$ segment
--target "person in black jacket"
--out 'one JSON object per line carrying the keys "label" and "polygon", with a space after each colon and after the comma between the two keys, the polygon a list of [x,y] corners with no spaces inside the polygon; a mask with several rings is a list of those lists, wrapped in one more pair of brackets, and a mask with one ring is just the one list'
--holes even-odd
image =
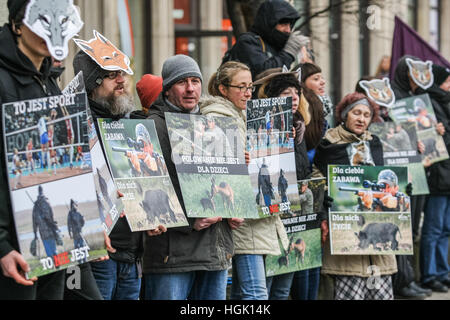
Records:
{"label": "person in black jacket", "polygon": [[[124,300],[138,300],[141,286],[140,273],[140,260],[142,256],[142,232],[132,233],[125,216],[121,216],[117,222],[110,234],[106,239],[108,254],[110,259],[90,263],[98,287],[104,299],[109,300],[119,299]],[[96,118],[108,118],[116,120],[123,118],[135,108],[133,95],[127,91],[127,83],[128,79],[125,73],[121,70],[112,71],[103,69],[83,51],[79,51],[74,58],[73,65],[75,74],[82,71],[90,108],[96,128],[99,133]]]}
{"label": "person in black jacket", "polygon": [[[398,297],[417,299],[423,299],[427,296],[431,295],[431,291],[421,287],[414,281],[415,273],[411,261],[407,256],[401,255],[397,255],[396,258],[397,259],[398,271],[393,277],[394,292]],[[416,95],[417,85],[412,79],[409,73],[409,69],[405,59],[409,58],[415,60],[419,59],[413,56],[405,55],[399,61],[394,72],[394,77],[391,82],[391,86],[397,101],[401,99],[410,97]],[[423,194],[418,196],[411,196],[411,210],[412,224],[418,228],[421,214],[422,213],[426,197]]]}
{"label": "person in black jacket", "polygon": [[249,66],[253,77],[268,69],[282,67],[285,65],[288,69],[301,52],[301,48],[306,45],[302,41],[302,37],[298,31],[292,32],[292,29],[295,23],[300,17],[298,13],[287,1],[273,0],[269,0],[260,5],[255,17],[254,23],[249,32],[244,33],[238,38],[236,43],[224,58],[223,63],[229,60],[239,61]]}
{"label": "person in black jacket", "polygon": [[[448,176],[450,173],[450,158],[433,164],[427,170],[427,177],[430,191],[430,195],[426,199],[424,210],[424,218],[420,240],[420,261],[421,281],[423,286],[437,292],[447,292],[450,285],[448,255],[448,239],[450,235],[450,183]],[[420,88],[416,90],[416,94],[428,93],[432,102],[437,121],[443,123],[445,127],[445,131],[443,138],[447,149],[450,150],[450,92],[444,90],[446,79],[450,77],[450,70],[437,65],[433,65],[433,72],[435,81],[434,85],[426,90]]]}
{"label": "person in black jacket", "polygon": [[[231,265],[231,258],[234,252],[231,229],[240,226],[235,224],[236,220],[217,217],[210,218],[187,218],[189,226],[171,228],[161,235],[153,237],[144,236],[144,248],[143,269],[145,285],[145,299],[152,300],[183,300],[187,299],[200,300],[224,300],[226,296],[226,286],[227,270]],[[148,118],[154,121],[163,154],[172,183],[184,213],[186,212],[176,169],[172,155],[172,151],[165,119],[165,113],[201,114],[198,104],[200,98],[202,85],[202,75],[196,61],[186,55],[175,55],[165,61],[162,68],[163,90],[153,105],[149,108],[148,113],[141,111],[131,113],[130,118]]]}
{"label": "person in black jacket", "polygon": [[[61,94],[60,89],[50,76],[52,63],[49,50],[44,40],[36,35],[22,23],[28,0],[8,0],[9,22],[0,29],[0,104]],[[0,184],[2,189],[0,193],[0,250],[0,263],[1,267],[0,278],[0,299],[52,299],[59,300],[63,298],[64,286],[64,272],[60,271],[44,276],[27,280],[24,274],[30,268],[20,253],[9,194],[7,178],[7,167],[4,157],[0,157]],[[0,143],[0,150],[4,151],[3,138]]]}

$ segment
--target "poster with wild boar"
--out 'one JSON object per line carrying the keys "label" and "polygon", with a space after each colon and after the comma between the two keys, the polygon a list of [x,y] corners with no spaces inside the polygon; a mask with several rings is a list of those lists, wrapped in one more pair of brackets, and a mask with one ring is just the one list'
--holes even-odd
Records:
{"label": "poster with wild boar", "polygon": [[298,181],[298,188],[300,196],[300,209],[292,214],[284,214],[280,215],[288,236],[288,243],[286,249],[280,240],[280,247],[281,255],[277,256],[267,255],[265,259],[266,273],[267,277],[303,270],[319,267],[322,265],[321,234],[319,217],[319,213],[322,209],[322,205],[324,197],[324,189],[326,182],[326,178],[316,178],[307,180]]}
{"label": "poster with wild boar", "polygon": [[126,217],[132,231],[141,231],[154,229],[163,224],[167,228],[187,225],[187,221],[177,197],[168,173],[166,165],[161,149],[153,120],[141,120],[123,119],[116,121],[109,119],[97,119],[101,138],[112,175],[117,188],[123,195],[122,200]]}
{"label": "poster with wild boar", "polygon": [[422,145],[423,149],[422,158],[422,162],[425,167],[437,162],[448,159],[449,155],[443,138],[436,130],[437,120],[430,98],[428,94],[424,94],[399,100],[396,102],[394,107],[389,110],[389,115],[396,123],[405,122],[412,122],[416,124],[417,139]]}
{"label": "poster with wild boar", "polygon": [[29,278],[37,277],[96,259],[107,255],[104,244],[103,230],[96,199],[87,127],[87,97],[84,93],[48,97],[11,103],[3,105],[4,154],[8,170],[8,178],[12,210],[21,253],[29,265],[31,270],[25,275]]}
{"label": "poster with wild boar", "polygon": [[331,254],[340,255],[381,255],[385,254],[408,255],[413,254],[410,199],[406,192],[408,181],[408,167],[386,166],[346,166],[328,165],[328,193],[334,200],[329,211],[329,223]]}
{"label": "poster with wild boar", "polygon": [[219,117],[173,113],[166,113],[166,120],[172,151],[173,160],[175,164],[188,217],[215,217],[220,216],[224,218],[238,217],[243,218],[259,218],[255,203],[251,200],[253,193],[244,154],[244,146],[235,120],[228,117]]}
{"label": "poster with wild boar", "polygon": [[272,98],[249,100],[247,104],[247,150],[250,155],[250,163],[248,168],[254,192],[254,201],[258,204],[259,217],[267,217],[278,214],[288,213],[299,210],[300,202],[298,194],[292,126],[293,122],[292,109],[292,97],[276,97]]}

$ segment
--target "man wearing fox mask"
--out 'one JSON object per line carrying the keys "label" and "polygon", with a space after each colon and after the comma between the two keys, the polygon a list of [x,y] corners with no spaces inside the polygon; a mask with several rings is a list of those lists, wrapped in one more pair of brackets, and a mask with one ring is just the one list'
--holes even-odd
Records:
{"label": "man wearing fox mask", "polygon": [[[129,65],[129,58],[114,46],[109,40],[94,30],[94,38],[88,41],[78,39],[74,40],[81,50],[76,55],[73,62],[75,74],[82,72],[89,104],[97,131],[98,131],[97,118],[108,118],[116,120],[127,117],[129,113],[135,109],[133,96],[128,89],[129,75],[134,74]],[[123,215],[117,222],[106,241],[108,253],[110,259],[91,263],[91,267],[98,287],[105,300],[138,300],[140,291],[141,281],[139,273],[140,267],[142,232],[132,232],[125,217]],[[158,229],[149,231],[148,235],[158,235],[166,230],[161,225]]]}
{"label": "man wearing fox mask", "polygon": [[[42,1],[38,3],[33,0],[7,0],[9,14],[8,22],[0,30],[0,104],[32,99],[61,94],[57,84],[50,76],[50,70],[52,66],[51,52],[53,45],[37,34],[35,27],[39,24],[35,19],[33,25],[28,25],[31,17],[36,17],[35,13],[43,9],[49,2]],[[0,300],[7,299],[46,299],[63,300],[65,272],[61,271],[37,278],[27,279],[24,274],[31,269],[20,252],[9,195],[7,179],[7,168],[4,157],[0,157],[0,216]],[[51,11],[71,11],[73,7],[72,1],[59,1]],[[53,28],[45,33],[47,38],[56,36]],[[0,150],[4,151],[3,138],[1,138]],[[51,19],[49,15],[47,18],[38,14],[39,19]],[[81,20],[76,23],[80,28]],[[65,38],[71,38],[65,34]]]}

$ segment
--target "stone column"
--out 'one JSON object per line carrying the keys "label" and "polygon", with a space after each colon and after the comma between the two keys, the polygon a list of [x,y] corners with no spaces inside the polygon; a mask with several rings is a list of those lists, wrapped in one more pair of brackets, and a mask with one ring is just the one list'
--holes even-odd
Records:
{"label": "stone column", "polygon": [[[343,98],[346,94],[354,92],[355,85],[360,77],[360,53],[359,30],[359,16],[352,13],[343,13],[341,19],[342,28],[341,31],[341,47],[342,51],[341,60],[342,69],[341,86],[341,95]],[[350,12],[358,12],[359,3],[355,1],[346,6],[345,11]]]}
{"label": "stone column", "polygon": [[151,0],[152,30],[152,69],[154,74],[161,75],[162,65],[166,59],[174,54],[175,50],[175,38],[173,12],[173,0],[164,1],[158,0]]}
{"label": "stone column", "polygon": [[450,60],[450,19],[447,18],[450,16],[450,1],[441,1],[440,24],[441,22],[440,31],[440,38],[441,54],[448,60]]}
{"label": "stone column", "polygon": [[7,0],[0,0],[0,25],[1,27],[4,23],[8,22],[8,18],[9,12],[7,6]]}
{"label": "stone column", "polygon": [[392,47],[393,33],[395,25],[394,19],[396,15],[403,21],[407,22],[407,0],[403,0],[399,1],[388,1],[384,2],[374,1],[371,3],[380,9],[379,14],[379,18],[373,17],[380,20],[380,23],[376,23],[374,28],[371,28],[370,33],[370,71],[371,75],[375,75],[376,70],[383,56],[386,55],[390,56],[392,51]]}
{"label": "stone column", "polygon": [[[428,42],[430,41],[430,5],[429,0],[418,0],[417,19],[417,31],[424,40]],[[444,2],[446,1],[442,1],[440,2]]]}
{"label": "stone column", "polygon": [[[207,85],[211,76],[217,69],[220,65],[222,57],[221,50],[222,42],[220,37],[205,37],[201,39],[201,63],[199,62],[203,78],[203,92],[207,92]],[[223,13],[221,0],[200,0],[200,26],[201,30],[218,31],[222,29],[222,21]]]}
{"label": "stone column", "polygon": [[[311,41],[312,47],[315,53],[315,63],[322,69],[322,73],[327,83],[327,90],[329,90],[330,76],[330,57],[329,53],[330,49],[329,38],[329,22],[330,16],[328,12],[311,20],[310,24],[311,30]],[[328,7],[330,1],[326,0],[318,0],[316,1],[311,1],[310,8],[310,16],[316,12]]]}

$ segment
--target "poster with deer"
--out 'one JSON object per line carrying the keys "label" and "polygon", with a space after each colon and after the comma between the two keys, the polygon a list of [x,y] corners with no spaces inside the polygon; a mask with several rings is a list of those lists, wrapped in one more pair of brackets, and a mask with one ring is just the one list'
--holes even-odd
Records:
{"label": "poster with deer", "polygon": [[247,149],[251,159],[248,168],[254,192],[253,201],[257,204],[260,217],[267,217],[283,213],[290,213],[300,209],[300,201],[298,192],[292,126],[293,128],[292,97],[277,97],[273,98],[250,100],[247,103]]}
{"label": "poster with deer", "polygon": [[27,278],[38,277],[108,255],[105,249],[103,231],[95,194],[95,188],[89,146],[87,119],[87,99],[85,92],[16,102],[3,105],[3,119],[4,154],[8,170],[8,178],[12,211],[21,253],[29,265],[31,270],[26,274]]}
{"label": "poster with deer", "polygon": [[312,179],[298,181],[298,188],[300,196],[300,209],[292,214],[284,214],[280,215],[288,236],[288,244],[285,248],[280,240],[280,248],[281,254],[277,256],[267,255],[265,261],[267,278],[268,277],[298,271],[320,267],[322,263],[321,234],[319,217],[318,213],[322,211],[322,206],[326,183],[326,178],[316,178]]}
{"label": "poster with deer", "polygon": [[382,144],[384,161],[384,165],[404,166],[408,166],[408,181],[412,183],[413,188],[412,195],[422,195],[429,194],[428,184],[424,167],[422,163],[422,157],[417,148],[417,139],[416,124],[413,122],[400,122],[396,123],[391,121],[380,123],[372,123],[369,128],[370,132],[378,137]]}
{"label": "poster with deer", "polygon": [[428,94],[424,94],[399,100],[398,99],[394,107],[389,110],[389,115],[396,123],[407,122],[412,122],[416,124],[417,138],[423,149],[422,156],[422,164],[427,167],[434,163],[448,159],[449,155],[443,138],[437,131],[436,127],[438,123],[430,98]]}
{"label": "poster with deer", "polygon": [[141,231],[155,229],[161,224],[168,228],[183,226],[188,224],[169,176],[153,120],[147,119],[140,120],[134,119],[123,119],[116,121],[98,118],[97,120],[101,139],[104,147],[107,160],[117,189],[123,194],[122,201],[127,220],[132,231]]}
{"label": "poster with deer", "polygon": [[186,210],[189,217],[213,217],[234,218],[258,218],[256,204],[251,200],[253,192],[245,160],[243,143],[236,122],[233,118],[196,115],[190,115],[175,113],[166,113],[166,120],[172,151],[172,155],[176,168]]}
{"label": "poster with deer", "polygon": [[328,165],[328,194],[334,200],[329,211],[329,232],[331,255],[384,255],[388,254],[403,255],[411,255],[413,251],[411,220],[411,207],[410,198],[407,194],[408,176],[408,168],[397,166],[360,166]]}

